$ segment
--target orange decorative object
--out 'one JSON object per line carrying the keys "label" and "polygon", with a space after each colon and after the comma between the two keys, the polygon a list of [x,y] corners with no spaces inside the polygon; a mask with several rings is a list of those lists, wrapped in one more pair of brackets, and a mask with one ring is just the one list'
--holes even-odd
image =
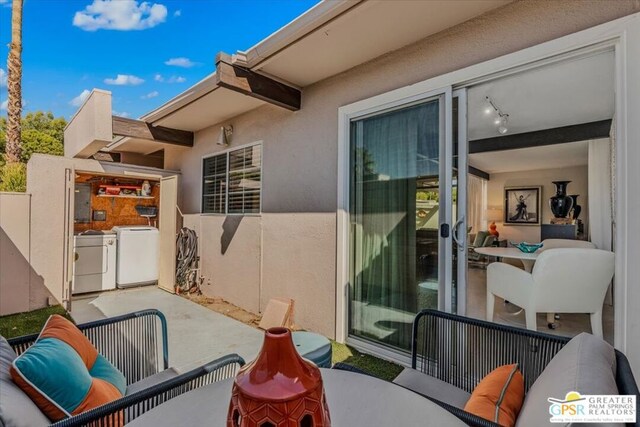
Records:
{"label": "orange decorative object", "polygon": [[242,368],[236,377],[233,387],[227,422],[227,427],[331,427],[330,418],[323,387],[320,370],[312,363],[301,358],[293,344],[291,332],[286,328],[276,327],[267,330],[261,351],[255,360]]}
{"label": "orange decorative object", "polygon": [[494,221],[490,224],[489,229],[489,234],[490,234],[496,237],[496,240],[499,236],[499,232],[497,231],[497,227],[495,221]]}

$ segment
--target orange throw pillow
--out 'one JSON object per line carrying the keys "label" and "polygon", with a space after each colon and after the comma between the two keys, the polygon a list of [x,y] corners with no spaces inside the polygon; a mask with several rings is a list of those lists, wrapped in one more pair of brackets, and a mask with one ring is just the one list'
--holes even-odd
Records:
{"label": "orange throw pillow", "polygon": [[524,379],[517,364],[499,366],[481,380],[481,382],[477,385],[463,410],[492,421],[502,426],[511,427],[515,425],[519,413],[522,407],[524,399]]}

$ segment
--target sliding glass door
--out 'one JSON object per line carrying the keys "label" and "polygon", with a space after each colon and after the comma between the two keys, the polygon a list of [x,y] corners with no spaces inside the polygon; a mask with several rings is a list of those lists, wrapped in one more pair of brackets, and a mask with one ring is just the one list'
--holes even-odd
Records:
{"label": "sliding glass door", "polygon": [[424,308],[437,308],[451,310],[454,300],[452,296],[454,251],[451,225],[453,207],[452,174],[453,167],[452,92],[448,89],[429,98],[353,119],[350,124],[350,293],[349,326],[350,336],[401,350],[410,349],[412,323],[415,313]]}

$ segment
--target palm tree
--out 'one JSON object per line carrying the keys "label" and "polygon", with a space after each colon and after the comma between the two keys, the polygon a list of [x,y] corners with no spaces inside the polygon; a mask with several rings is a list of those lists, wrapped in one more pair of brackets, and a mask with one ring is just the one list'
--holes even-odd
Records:
{"label": "palm tree", "polygon": [[8,57],[8,79],[7,83],[8,95],[8,103],[7,108],[8,118],[6,136],[7,141],[6,146],[6,158],[7,162],[17,162],[20,160],[21,148],[21,123],[22,103],[21,88],[22,66],[21,56],[22,48],[22,18],[23,0],[13,0],[12,5],[12,21],[10,49]]}

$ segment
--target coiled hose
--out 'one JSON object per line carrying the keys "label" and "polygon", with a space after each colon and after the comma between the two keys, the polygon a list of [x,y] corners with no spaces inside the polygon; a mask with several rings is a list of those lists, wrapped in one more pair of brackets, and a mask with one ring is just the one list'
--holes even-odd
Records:
{"label": "coiled hose", "polygon": [[196,232],[188,228],[184,227],[178,232],[176,243],[177,247],[176,264],[176,283],[182,290],[189,290],[192,286],[197,285],[197,278],[192,273],[198,268],[198,238]]}

